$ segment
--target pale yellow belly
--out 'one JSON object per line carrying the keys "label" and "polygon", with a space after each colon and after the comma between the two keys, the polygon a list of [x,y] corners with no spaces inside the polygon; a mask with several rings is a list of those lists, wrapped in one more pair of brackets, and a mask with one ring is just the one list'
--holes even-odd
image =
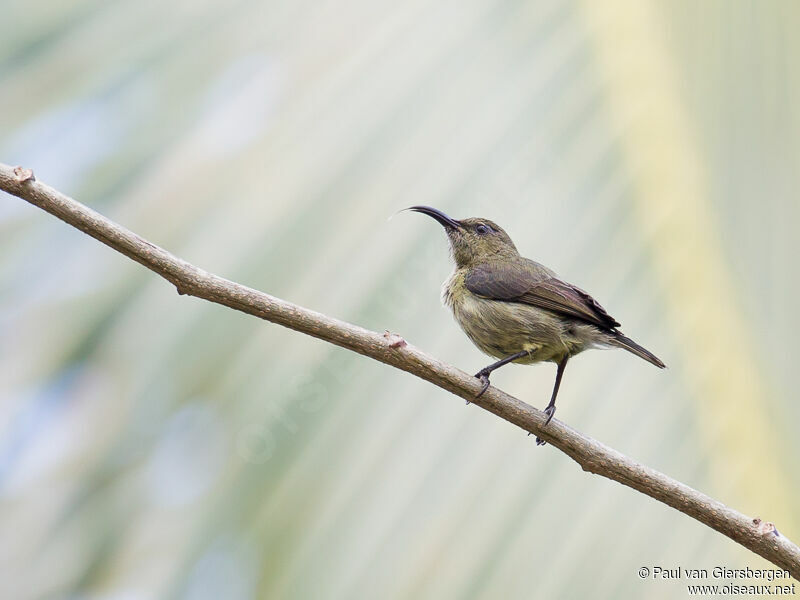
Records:
{"label": "pale yellow belly", "polygon": [[558,362],[567,356],[573,355],[602,342],[603,334],[590,325],[567,320],[545,310],[525,304],[492,300],[479,297],[464,289],[445,299],[460,326],[474,344],[485,353],[496,358],[503,358],[523,351],[530,352],[529,356],[513,362],[527,364],[544,361]]}

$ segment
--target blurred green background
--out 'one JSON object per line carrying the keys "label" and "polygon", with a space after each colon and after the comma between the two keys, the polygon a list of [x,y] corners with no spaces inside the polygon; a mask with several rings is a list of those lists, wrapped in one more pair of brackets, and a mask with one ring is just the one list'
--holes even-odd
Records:
{"label": "blurred green background", "polygon": [[[671,367],[662,373],[625,352],[588,352],[570,364],[560,393],[558,417],[574,427],[750,515],[773,521],[787,536],[800,539],[800,404],[796,401],[800,156],[800,4],[789,1],[623,2],[501,1],[383,2],[76,0],[65,2],[0,0],[0,161],[32,167],[39,178],[204,269],[368,328],[398,332],[419,347],[471,373],[491,362],[468,342],[439,301],[439,287],[450,271],[444,234],[431,219],[397,210],[412,204],[433,204],[458,218],[483,215],[504,225],[521,250],[595,295],[634,337]],[[550,446],[538,449],[522,431],[422,381],[340,349],[175,292],[165,281],[16,198],[0,195],[0,598],[227,598],[684,598],[686,582],[640,581],[639,566],[764,567],[767,563],[684,515],[607,480],[589,475]],[[554,367],[503,368],[493,383],[540,408],[549,399]]]}

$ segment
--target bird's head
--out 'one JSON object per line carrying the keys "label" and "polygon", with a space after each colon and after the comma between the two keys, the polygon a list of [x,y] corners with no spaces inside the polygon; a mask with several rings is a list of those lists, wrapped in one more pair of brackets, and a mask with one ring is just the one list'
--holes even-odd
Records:
{"label": "bird's head", "polygon": [[414,206],[406,209],[428,215],[433,218],[443,226],[448,236],[453,259],[457,267],[465,267],[497,259],[518,257],[519,254],[514,244],[504,230],[492,221],[482,218],[468,218],[460,220],[454,220],[439,210],[428,206]]}

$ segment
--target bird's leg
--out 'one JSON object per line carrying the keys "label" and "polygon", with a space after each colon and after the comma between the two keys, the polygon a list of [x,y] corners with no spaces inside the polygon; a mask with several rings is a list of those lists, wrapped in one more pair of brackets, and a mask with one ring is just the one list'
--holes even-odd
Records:
{"label": "bird's leg", "polygon": [[[480,379],[483,384],[483,387],[476,397],[477,398],[482,396],[488,388],[490,384],[489,375],[495,370],[515,360],[528,355],[529,351],[522,351],[506,357],[482,369],[478,373],[474,374],[476,378]],[[468,400],[466,404],[470,404]]]}
{"label": "bird's leg", "polygon": [[[553,416],[556,410],[555,403],[562,377],[569,357],[567,356],[560,361],[557,365],[557,370],[555,382],[550,401],[544,411],[547,415],[547,419],[543,425],[543,427],[549,423]],[[536,441],[537,445],[544,445],[546,442],[537,436]]]}

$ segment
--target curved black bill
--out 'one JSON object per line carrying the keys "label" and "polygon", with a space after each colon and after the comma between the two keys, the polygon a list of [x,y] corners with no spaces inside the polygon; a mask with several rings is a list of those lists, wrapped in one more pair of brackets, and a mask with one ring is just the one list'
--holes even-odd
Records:
{"label": "curved black bill", "polygon": [[427,206],[413,206],[406,209],[428,215],[438,221],[442,226],[456,228],[460,227],[460,223],[437,209]]}

